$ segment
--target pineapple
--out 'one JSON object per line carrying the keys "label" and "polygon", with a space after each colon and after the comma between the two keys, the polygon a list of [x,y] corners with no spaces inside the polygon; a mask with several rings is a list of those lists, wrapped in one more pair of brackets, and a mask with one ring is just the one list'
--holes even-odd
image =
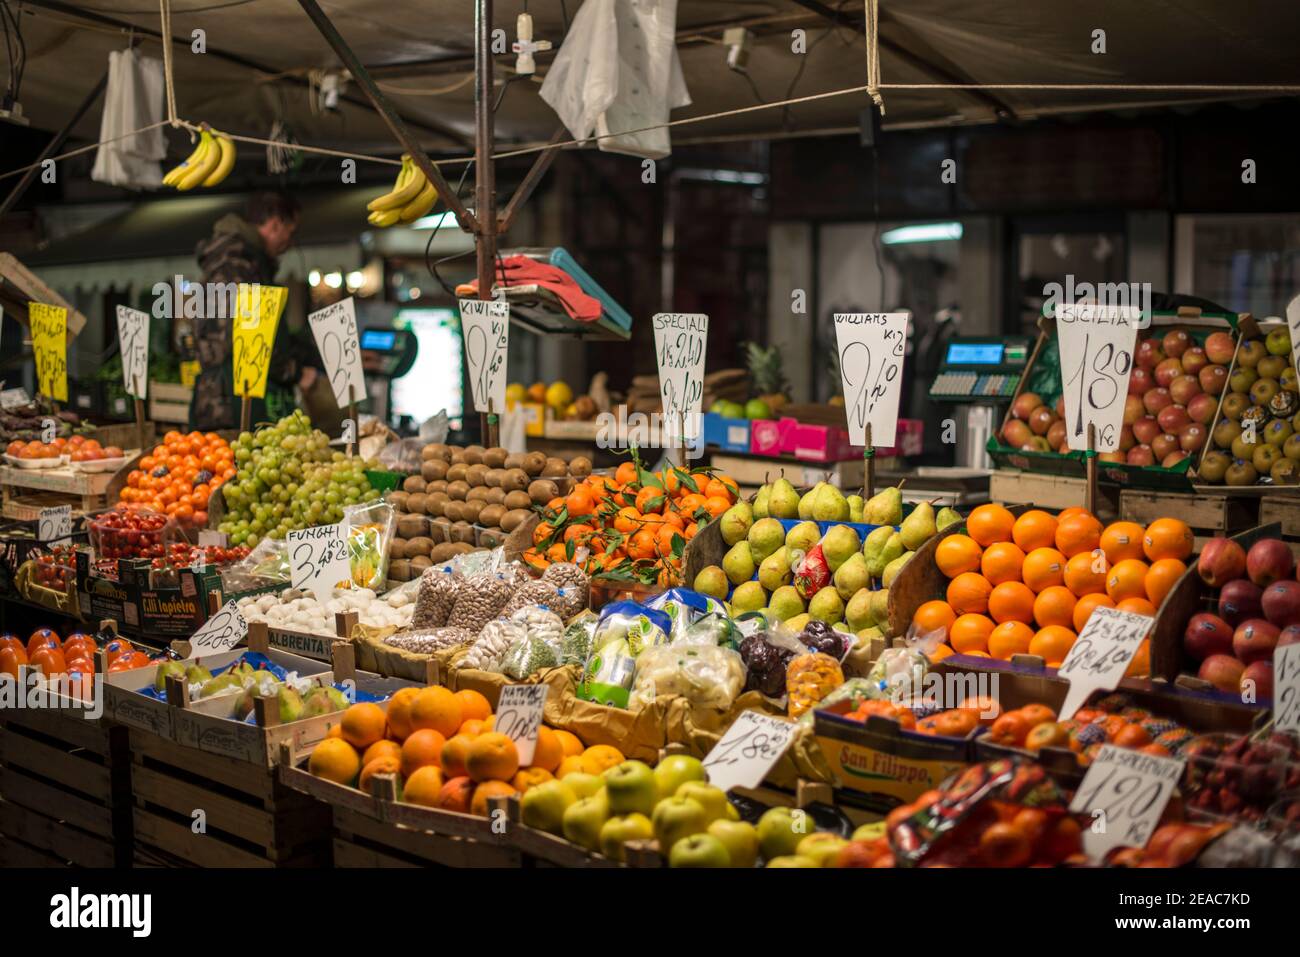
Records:
{"label": "pineapple", "polygon": [[785,393],[788,387],[783,371],[781,354],[776,347],[765,348],[753,342],[746,342],[745,347],[745,359],[752,387],[756,397],[767,403],[774,413],[779,411],[789,400]]}

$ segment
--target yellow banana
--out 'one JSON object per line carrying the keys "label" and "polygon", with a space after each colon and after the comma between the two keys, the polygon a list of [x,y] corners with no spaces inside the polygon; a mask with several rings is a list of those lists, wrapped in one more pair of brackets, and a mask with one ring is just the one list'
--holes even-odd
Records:
{"label": "yellow banana", "polygon": [[207,146],[201,136],[198,142],[188,157],[165,175],[163,179],[163,185],[174,186],[189,171],[193,169],[200,158],[207,150]]}
{"label": "yellow banana", "polygon": [[202,139],[206,142],[207,148],[196,166],[185,174],[175,186],[179,191],[187,191],[201,184],[216,168],[220,161],[221,156],[220,149],[209,131],[204,130],[201,135]]}
{"label": "yellow banana", "polygon": [[218,133],[215,136],[215,143],[219,150],[219,159],[216,167],[202,182],[203,187],[213,187],[220,184],[230,174],[236,159],[236,149],[234,143],[226,135]]}
{"label": "yellow banana", "polygon": [[438,197],[437,191],[432,184],[426,178],[424,187],[413,200],[400,209],[400,221],[404,223],[410,223],[428,214],[434,205]]}
{"label": "yellow banana", "polygon": [[383,228],[389,227],[397,222],[400,216],[400,210],[396,209],[390,210],[378,210],[371,213],[368,217],[368,222],[373,225]]}
{"label": "yellow banana", "polygon": [[386,194],[371,201],[367,207],[371,212],[393,210],[399,210],[416,197],[425,184],[426,180],[423,174],[412,163],[409,156],[403,155],[405,178],[400,174],[393,190]]}

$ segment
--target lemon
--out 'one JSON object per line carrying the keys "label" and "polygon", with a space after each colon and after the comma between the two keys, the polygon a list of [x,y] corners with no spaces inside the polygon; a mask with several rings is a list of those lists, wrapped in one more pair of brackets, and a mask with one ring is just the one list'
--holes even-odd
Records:
{"label": "lemon", "polygon": [[527,394],[526,390],[522,383],[510,383],[507,387],[505,394],[506,401],[508,406],[512,406],[517,403],[524,401]]}
{"label": "lemon", "polygon": [[558,411],[563,409],[574,401],[574,395],[570,386],[563,380],[552,383],[546,390],[545,399],[547,405]]}

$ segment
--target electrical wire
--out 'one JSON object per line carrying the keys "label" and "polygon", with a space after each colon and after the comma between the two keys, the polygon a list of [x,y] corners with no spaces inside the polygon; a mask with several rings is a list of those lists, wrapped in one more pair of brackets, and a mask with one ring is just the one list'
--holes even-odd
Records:
{"label": "electrical wire", "polygon": [[[256,0],[226,0],[226,2],[214,3],[189,8],[172,10],[172,14],[185,14],[207,12],[241,6],[256,2]],[[157,12],[152,9],[128,9],[93,7],[81,5],[77,9],[84,11],[121,16],[126,15],[149,15]]]}
{"label": "electrical wire", "polygon": [[3,22],[6,48],[9,65],[9,81],[8,94],[14,102],[19,101],[27,60],[27,52],[19,17],[10,9],[8,0],[0,0],[0,18]]}
{"label": "electrical wire", "polygon": [[[836,22],[820,34],[807,49],[800,59],[798,68],[788,87],[783,99],[788,100],[792,98],[796,87],[803,74],[811,54],[822,41],[832,35],[838,33],[838,23]],[[782,128],[786,130],[790,129],[790,105],[785,105],[782,110]],[[836,8],[837,14],[846,0],[841,0]]]}
{"label": "electrical wire", "polygon": [[767,102],[761,94],[754,80],[746,68],[738,68],[733,71],[740,74],[747,81],[754,96],[758,103],[763,104]]}
{"label": "electrical wire", "polygon": [[[455,299],[456,295],[455,291],[441,276],[437,267],[444,263],[467,255],[471,250],[449,256],[434,262],[430,261],[430,253],[431,247],[442,225],[441,217],[432,229],[424,253],[425,266],[450,298]],[[455,188],[455,194],[459,196],[470,170],[474,166],[472,161],[465,166],[461,176]]]}

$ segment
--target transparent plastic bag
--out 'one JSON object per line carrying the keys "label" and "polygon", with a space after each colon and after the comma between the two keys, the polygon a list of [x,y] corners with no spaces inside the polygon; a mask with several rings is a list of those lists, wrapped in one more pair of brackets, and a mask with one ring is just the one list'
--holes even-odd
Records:
{"label": "transparent plastic bag", "polygon": [[511,616],[517,610],[532,605],[543,606],[559,614],[559,610],[555,607],[559,604],[559,589],[555,586],[542,580],[524,582],[518,586],[502,611],[503,616]]}
{"label": "transparent plastic bag", "polygon": [[736,650],[743,637],[732,620],[726,614],[714,613],[697,618],[694,622],[684,629],[675,629],[672,645],[694,645],[723,647]]}
{"label": "transparent plastic bag", "polygon": [[764,631],[754,633],[740,642],[739,651],[747,670],[746,689],[757,691],[770,698],[781,699],[786,693],[786,670],[790,661],[798,655],[807,653],[807,649],[784,624],[778,622]]}
{"label": "transparent plastic bag", "polygon": [[490,671],[500,671],[501,663],[509,649],[517,642],[527,637],[527,627],[522,623],[502,618],[498,618],[486,624],[464,658],[458,663],[458,667]]}
{"label": "transparent plastic bag", "polygon": [[646,602],[646,606],[666,614],[673,624],[669,632],[672,641],[679,641],[690,626],[706,615],[725,614],[725,605],[710,596],[686,588],[673,588],[655,596]]}
{"label": "transparent plastic bag", "polygon": [[575,564],[566,562],[552,563],[543,573],[541,580],[555,586],[559,590],[560,606],[553,609],[566,621],[589,607],[589,577],[582,568]]}
{"label": "transparent plastic bag", "polygon": [[396,512],[387,502],[378,501],[345,508],[342,525],[346,536],[353,586],[381,591],[386,582],[390,548],[396,525]]}
{"label": "transparent plastic bag", "polygon": [[745,667],[738,653],[729,649],[715,646],[676,644],[649,648],[637,658],[634,689],[629,701],[629,708],[638,709],[652,703],[657,696],[678,695],[691,702],[693,706],[727,709],[742,691],[745,680]]}
{"label": "transparent plastic bag", "polygon": [[564,625],[560,617],[550,610],[540,605],[531,605],[515,610],[510,616],[510,620],[524,625],[529,636],[544,641],[551,646],[558,658],[562,650]]}
{"label": "transparent plastic bag", "polygon": [[379,463],[384,469],[409,474],[417,474],[421,471],[422,461],[421,453],[427,442],[418,438],[408,438],[388,443],[380,451],[377,457]]}
{"label": "transparent plastic bag", "polygon": [[797,719],[817,705],[822,699],[844,683],[844,677],[838,661],[829,655],[817,652],[813,652],[793,658],[787,668],[787,691],[788,699],[787,714],[792,719]]}
{"label": "transparent plastic bag", "polygon": [[425,571],[417,581],[418,587],[415,610],[412,619],[412,627],[421,629],[439,627],[445,624],[454,604],[460,576],[439,568],[430,568]]}
{"label": "transparent plastic bag", "polygon": [[593,612],[588,611],[578,616],[567,625],[562,639],[560,658],[561,664],[570,664],[583,665],[592,651],[592,643],[597,617]]}
{"label": "transparent plastic bag", "polygon": [[242,592],[273,585],[287,585],[291,579],[286,542],[264,537],[243,560],[221,569],[223,590],[230,592]]}
{"label": "transparent plastic bag", "polygon": [[457,585],[454,602],[446,622],[447,626],[464,628],[478,634],[489,621],[499,616],[513,591],[513,583],[503,576],[491,574],[481,574],[462,578]]}
{"label": "transparent plastic bag", "polygon": [[515,642],[507,652],[501,662],[501,673],[518,680],[522,680],[546,668],[555,667],[559,664],[557,653],[552,645],[531,630],[526,637]]}
{"label": "transparent plastic bag", "polygon": [[172,517],[135,505],[120,505],[100,514],[88,522],[88,538],[95,561],[113,564],[119,559],[134,560],[148,560],[163,557],[171,545],[186,541],[183,531]]}
{"label": "transparent plastic bag", "polygon": [[576,690],[577,697],[615,707],[626,708],[633,688],[637,658],[650,648],[667,643],[672,623],[666,614],[633,602],[617,602],[605,607],[593,633],[592,650],[584,667],[583,676]]}

